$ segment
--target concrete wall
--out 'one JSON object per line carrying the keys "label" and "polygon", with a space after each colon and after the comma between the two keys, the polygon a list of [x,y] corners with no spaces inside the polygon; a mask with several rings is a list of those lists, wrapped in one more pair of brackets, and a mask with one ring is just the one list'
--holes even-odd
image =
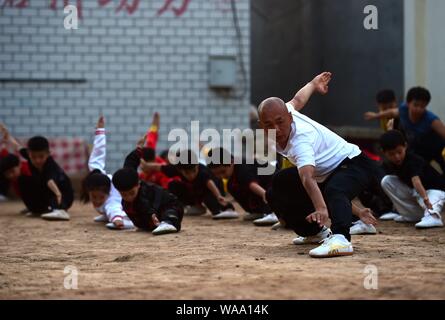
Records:
{"label": "concrete wall", "polygon": [[[376,0],[371,2],[366,0],[280,0],[276,1],[259,0],[252,2],[252,99],[256,104],[269,95],[276,95],[289,100],[299,87],[303,85],[319,72],[327,70],[334,72],[334,77],[329,95],[325,97],[315,97],[304,111],[323,124],[339,126],[363,126],[378,127],[377,123],[363,121],[363,112],[375,108],[374,98],[377,91],[383,88],[392,88],[403,97],[403,0]],[[379,29],[368,31],[363,26],[364,15],[363,10],[368,3],[377,6],[379,15]]]}
{"label": "concrete wall", "polygon": [[[245,96],[241,97],[242,77],[238,76],[237,91],[228,95],[223,95],[208,88],[208,60],[210,54],[229,54],[238,55],[239,49],[231,10],[226,0],[175,0],[161,12],[168,0],[141,1],[137,7],[131,7],[137,0],[127,0],[129,7],[118,8],[121,1],[111,1],[101,6],[99,1],[70,1],[70,4],[82,3],[82,19],[77,30],[65,30],[63,26],[63,1],[34,0],[25,2],[27,6],[23,8],[18,7],[22,1],[7,1],[0,11],[0,120],[9,126],[13,134],[22,137],[38,134],[54,137],[67,136],[80,136],[91,141],[95,122],[100,112],[104,113],[109,131],[108,164],[110,171],[120,166],[126,153],[132,148],[140,135],[144,133],[151,120],[151,114],[157,109],[161,114],[160,150],[167,147],[167,135],[171,128],[190,128],[190,120],[201,120],[201,128],[243,128],[248,127],[249,87]],[[249,33],[250,29],[249,0],[237,0],[236,5],[242,37],[243,58],[249,75]],[[85,79],[85,83],[47,81],[53,79],[66,80]]]}
{"label": "concrete wall", "polygon": [[405,33],[404,37],[405,49],[405,91],[414,86],[420,85],[426,87],[431,91],[432,97],[432,102],[428,108],[444,120],[445,118],[445,86],[443,78],[445,74],[445,30],[443,21],[445,12],[445,1],[441,0],[405,0]]}

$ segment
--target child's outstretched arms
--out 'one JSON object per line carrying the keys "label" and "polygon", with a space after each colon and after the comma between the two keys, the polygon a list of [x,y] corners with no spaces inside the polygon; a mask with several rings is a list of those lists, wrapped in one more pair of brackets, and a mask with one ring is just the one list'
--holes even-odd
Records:
{"label": "child's outstretched arms", "polygon": [[375,120],[385,118],[398,118],[399,116],[399,110],[396,108],[392,108],[394,109],[388,109],[383,111],[375,112],[368,112],[364,113],[364,119],[368,121],[371,120]]}
{"label": "child's outstretched arms", "polygon": [[332,75],[330,72],[323,72],[317,76],[310,82],[296,93],[295,97],[288,103],[292,104],[295,110],[299,111],[306,105],[313,93],[317,92],[323,95],[327,93],[329,88],[328,85],[331,79]]}
{"label": "child's outstretched arms", "polygon": [[93,147],[91,154],[89,158],[88,165],[90,171],[99,170],[103,173],[105,173],[106,146],[105,122],[104,117],[101,115],[98,120],[96,127],[94,142]]}

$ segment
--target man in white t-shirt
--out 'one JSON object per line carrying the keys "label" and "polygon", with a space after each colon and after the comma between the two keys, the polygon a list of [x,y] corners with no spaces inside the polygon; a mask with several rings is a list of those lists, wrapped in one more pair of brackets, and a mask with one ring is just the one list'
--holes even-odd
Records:
{"label": "man in white t-shirt", "polygon": [[[272,187],[268,192],[267,199],[274,212],[301,237],[295,239],[294,244],[313,243],[324,241],[322,245],[310,251],[311,257],[327,257],[353,254],[349,231],[352,220],[352,207],[351,200],[358,196],[367,189],[379,184],[376,164],[365,156],[357,146],[349,143],[333,132],[299,112],[314,92],[327,93],[331,73],[322,73],[298,92],[294,99],[286,104],[280,98],[268,98],[259,105],[260,124],[267,134],[269,130],[276,130],[277,151],[292,162],[297,167],[283,170],[274,177]],[[330,216],[332,223],[331,230],[324,226]]]}

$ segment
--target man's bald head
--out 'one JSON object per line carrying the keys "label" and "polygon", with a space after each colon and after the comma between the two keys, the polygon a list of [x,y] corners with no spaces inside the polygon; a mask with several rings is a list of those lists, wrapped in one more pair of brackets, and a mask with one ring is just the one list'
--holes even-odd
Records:
{"label": "man's bald head", "polygon": [[261,128],[265,129],[267,135],[269,136],[269,130],[276,130],[276,143],[283,148],[285,147],[289,138],[290,133],[291,129],[292,117],[285,103],[281,98],[272,97],[263,101],[259,106],[258,110]]}
{"label": "man's bald head", "polygon": [[267,114],[288,113],[288,110],[285,103],[282,99],[275,97],[270,97],[261,102],[261,103],[258,108],[258,112],[260,119],[262,114]]}

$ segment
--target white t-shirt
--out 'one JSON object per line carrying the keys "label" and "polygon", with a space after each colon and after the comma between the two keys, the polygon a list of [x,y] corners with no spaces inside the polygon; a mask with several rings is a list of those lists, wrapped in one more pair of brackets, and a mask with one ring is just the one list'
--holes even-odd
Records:
{"label": "white t-shirt", "polygon": [[322,182],[328,177],[331,172],[339,166],[344,159],[357,157],[361,152],[358,146],[347,142],[342,138],[327,128],[295,110],[293,106],[288,103],[286,105],[293,118],[288,144],[283,150],[277,144],[277,151],[288,159],[299,169],[305,166],[310,165],[315,167],[315,178],[317,182]]}

